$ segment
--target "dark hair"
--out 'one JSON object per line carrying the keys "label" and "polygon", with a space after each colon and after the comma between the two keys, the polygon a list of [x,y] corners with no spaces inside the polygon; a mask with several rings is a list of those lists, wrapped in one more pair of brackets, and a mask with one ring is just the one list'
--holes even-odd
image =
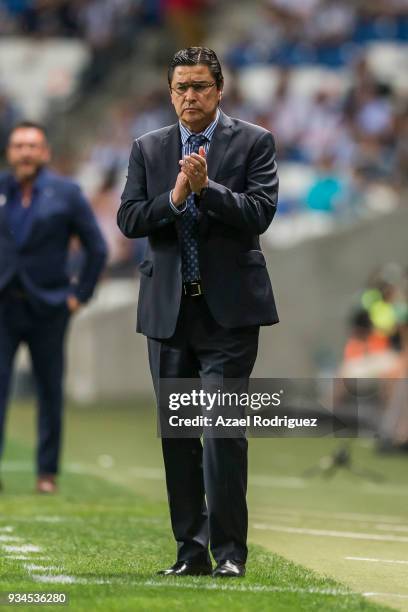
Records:
{"label": "dark hair", "polygon": [[214,79],[218,90],[222,89],[224,83],[224,79],[220,63],[216,54],[214,51],[206,47],[190,47],[179,51],[173,56],[168,69],[168,82],[170,87],[173,78],[174,70],[177,66],[184,66],[207,65]]}
{"label": "dark hair", "polygon": [[15,124],[12,128],[9,133],[9,139],[13,133],[17,130],[26,128],[31,129],[36,129],[42,132],[46,140],[48,139],[47,135],[47,131],[44,125],[41,124],[41,123],[28,120],[22,120]]}

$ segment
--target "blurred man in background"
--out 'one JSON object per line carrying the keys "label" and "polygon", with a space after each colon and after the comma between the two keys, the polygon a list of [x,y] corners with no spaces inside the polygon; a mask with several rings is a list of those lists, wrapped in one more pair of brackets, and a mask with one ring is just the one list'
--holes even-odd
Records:
{"label": "blurred man in background", "polygon": [[[175,53],[167,73],[171,100],[179,119],[177,124],[148,133],[135,141],[130,158],[128,177],[118,215],[118,225],[128,238],[149,237],[146,257],[140,267],[142,273],[138,311],[138,330],[148,337],[149,361],[158,403],[161,379],[201,378],[203,387],[215,380],[237,379],[245,390],[256,359],[260,325],[270,325],[278,321],[272,289],[258,237],[269,227],[276,210],[278,187],[274,140],[270,132],[262,128],[227,116],[219,109],[224,81],[220,64],[215,52],[205,47],[192,47]],[[241,430],[233,437],[203,437],[203,446],[199,438],[176,438],[161,436],[173,533],[178,544],[177,561],[173,566],[160,572],[165,575],[206,575],[212,572],[208,544],[217,563],[213,577],[244,577],[247,557],[247,439]],[[241,416],[238,406],[234,416]]]}
{"label": "blurred man in background", "polygon": [[[91,210],[77,185],[49,171],[46,167],[50,159],[50,150],[45,132],[41,125],[29,122],[21,122],[10,133],[7,148],[7,159],[11,170],[0,175],[0,457],[2,452],[6,409],[14,356],[20,343],[25,341],[29,348],[38,391],[39,409],[38,413],[37,490],[42,493],[55,493],[61,441],[63,398],[64,340],[70,315],[78,310],[91,296],[106,259],[106,245]],[[86,261],[76,285],[67,276],[67,262],[70,238],[78,235],[86,255]]]}

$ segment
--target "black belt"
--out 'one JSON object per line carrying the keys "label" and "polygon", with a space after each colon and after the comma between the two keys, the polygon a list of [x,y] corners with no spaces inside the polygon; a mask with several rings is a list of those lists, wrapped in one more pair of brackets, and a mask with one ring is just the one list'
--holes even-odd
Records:
{"label": "black belt", "polygon": [[183,283],[183,294],[186,296],[193,297],[197,297],[202,295],[203,293],[202,286],[200,281],[190,281],[192,282],[187,282]]}

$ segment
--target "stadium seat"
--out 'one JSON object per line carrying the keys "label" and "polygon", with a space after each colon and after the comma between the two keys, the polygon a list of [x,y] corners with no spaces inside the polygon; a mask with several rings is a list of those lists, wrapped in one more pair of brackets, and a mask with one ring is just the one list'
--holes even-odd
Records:
{"label": "stadium seat", "polygon": [[350,82],[350,75],[348,71],[344,70],[333,70],[320,66],[303,66],[293,70],[290,84],[293,95],[301,97],[312,97],[314,94],[323,89],[333,91],[340,94],[345,92]]}
{"label": "stadium seat", "polygon": [[78,84],[78,79],[84,66],[89,62],[90,52],[86,45],[80,40],[54,39],[38,40],[34,41],[26,38],[11,37],[0,40],[0,79],[6,90],[26,115],[33,119],[42,119],[46,112],[51,100],[65,100],[74,92]]}
{"label": "stadium seat", "polygon": [[388,83],[401,92],[405,91],[408,87],[408,46],[402,44],[390,42],[377,42],[369,45],[367,49],[367,55],[369,67],[380,81]]}

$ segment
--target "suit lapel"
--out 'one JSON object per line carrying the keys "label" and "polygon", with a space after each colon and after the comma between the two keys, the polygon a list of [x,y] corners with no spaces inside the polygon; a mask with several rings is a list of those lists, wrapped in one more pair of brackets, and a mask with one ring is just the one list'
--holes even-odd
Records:
{"label": "suit lapel", "polygon": [[165,189],[173,189],[177,176],[180,170],[179,164],[178,163],[181,158],[181,141],[180,132],[178,124],[172,125],[162,141],[163,149],[164,175],[166,178],[166,182]]}
{"label": "suit lapel", "polygon": [[221,167],[234,130],[233,124],[229,117],[220,110],[220,117],[212,138],[207,160],[208,176],[211,180],[215,180],[217,174]]}
{"label": "suit lapel", "polygon": [[[179,125],[178,124],[172,125],[162,139],[162,163],[160,166],[162,169],[164,179],[163,180],[162,191],[173,190],[180,168],[178,161],[181,159],[181,139]],[[179,223],[175,223],[175,231],[179,234],[180,230]]]}

